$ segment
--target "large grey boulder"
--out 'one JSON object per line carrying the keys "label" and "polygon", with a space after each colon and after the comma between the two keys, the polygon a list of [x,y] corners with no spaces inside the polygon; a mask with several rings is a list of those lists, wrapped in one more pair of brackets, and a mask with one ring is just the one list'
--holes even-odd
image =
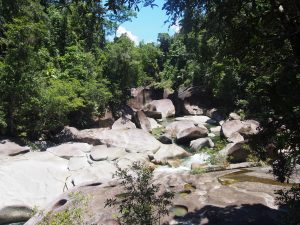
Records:
{"label": "large grey boulder", "polygon": [[258,133],[259,131],[259,127],[260,125],[258,121],[252,120],[247,120],[243,121],[244,126],[243,127],[243,128],[238,132],[245,136],[250,136]]}
{"label": "large grey boulder", "polygon": [[1,140],[0,143],[0,157],[3,156],[15,156],[21,154],[28,153],[30,150],[30,148],[26,146],[21,146],[16,143],[9,140]]}
{"label": "large grey boulder", "polygon": [[208,131],[207,128],[198,126],[195,126],[195,127],[184,129],[186,130],[183,130],[176,135],[177,142],[180,143],[187,143],[195,139],[202,138],[202,137],[206,137],[208,135]]}
{"label": "large grey boulder", "polygon": [[117,120],[116,120],[112,126],[112,129],[116,130],[123,129],[131,129],[136,128],[136,126],[131,120],[126,117],[121,117]]}
{"label": "large grey boulder", "polygon": [[[175,108],[171,100],[169,99],[163,99],[159,100],[154,100],[146,105],[145,104],[144,111],[157,112],[161,113],[163,119],[164,118],[171,117],[175,115]],[[153,116],[150,116],[146,114],[147,116],[151,117]]]}
{"label": "large grey boulder", "polygon": [[24,205],[24,206],[17,205],[15,206],[8,206],[2,209],[0,209],[0,224],[8,224],[12,223],[23,222],[28,220],[31,218],[33,211],[33,210],[28,207]]}
{"label": "large grey boulder", "polygon": [[181,143],[188,142],[192,140],[207,136],[208,132],[207,128],[204,126],[200,124],[196,127],[193,121],[185,120],[181,120],[183,121],[176,121],[169,124],[166,128],[166,133],[170,135],[171,137],[175,137],[177,141],[177,142]]}
{"label": "large grey boulder", "polygon": [[230,157],[230,161],[234,163],[236,163],[245,162],[247,159],[250,153],[249,151],[245,146],[243,142],[238,142],[240,143],[231,143],[227,144],[225,148],[220,151],[219,154]]}
{"label": "large grey boulder", "polygon": [[226,138],[230,138],[233,134],[237,132],[243,135],[247,136],[255,134],[257,134],[259,130],[258,131],[259,126],[259,122],[258,122],[254,120],[247,120],[243,121],[237,120],[231,120],[224,122],[222,125],[222,132]]}
{"label": "large grey boulder", "polygon": [[128,129],[126,130],[106,130],[102,132],[97,136],[101,141],[104,144],[111,146],[123,148],[130,152],[143,152],[147,151],[156,152],[159,148],[161,144],[158,140],[155,139],[152,135],[145,131],[140,129]]}
{"label": "large grey boulder", "polygon": [[232,134],[227,140],[229,142],[236,143],[245,141],[244,140],[244,138],[240,133],[236,132]]}
{"label": "large grey boulder", "polygon": [[148,119],[150,123],[151,130],[162,127],[163,126],[159,124],[156,120],[152,118],[148,118]]}
{"label": "large grey boulder", "polygon": [[152,129],[151,124],[149,120],[143,111],[137,111],[135,117],[134,121],[135,121],[137,128],[140,128],[146,131],[150,131]]}
{"label": "large grey boulder", "polygon": [[189,153],[179,146],[174,144],[170,145],[162,145],[160,149],[155,153],[153,157],[154,157],[153,162],[157,163],[161,163],[163,164],[167,162],[167,160],[177,158],[187,157],[190,156],[190,153]]}
{"label": "large grey boulder", "polygon": [[47,149],[47,152],[49,152],[57,156],[62,158],[69,159],[72,157],[82,157],[86,155],[86,153],[90,152],[93,146],[86,143],[67,143],[63,144],[53,147]]}
{"label": "large grey boulder", "polygon": [[244,124],[243,125],[242,121],[238,120],[229,120],[231,121],[227,121],[222,124],[222,132],[226,138],[232,137],[231,136],[231,135],[237,132],[238,132],[243,128]]}
{"label": "large grey boulder", "polygon": [[229,114],[229,119],[232,120],[241,120],[241,117],[236,113],[233,112]]}
{"label": "large grey boulder", "polygon": [[206,147],[213,148],[214,146],[214,145],[213,141],[209,138],[198,138],[200,139],[192,140],[190,144],[191,149],[195,150],[199,150],[204,147]]}

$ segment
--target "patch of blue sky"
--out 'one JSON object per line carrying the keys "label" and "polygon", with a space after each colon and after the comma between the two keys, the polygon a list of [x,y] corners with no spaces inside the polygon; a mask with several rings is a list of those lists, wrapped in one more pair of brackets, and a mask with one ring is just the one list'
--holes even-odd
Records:
{"label": "patch of blue sky", "polygon": [[[163,4],[164,0],[158,0],[154,2],[159,6],[150,7],[142,8],[141,7],[139,12],[137,12],[137,17],[132,19],[132,21],[128,21],[120,25],[116,33],[117,37],[118,36],[125,34],[133,41],[137,44],[142,41],[146,43],[152,42],[156,42],[158,33],[168,33],[172,35],[176,32],[178,32],[179,26],[173,26],[169,27],[170,24],[165,22],[168,18],[166,14],[162,9]],[[109,39],[113,39],[111,36]]]}

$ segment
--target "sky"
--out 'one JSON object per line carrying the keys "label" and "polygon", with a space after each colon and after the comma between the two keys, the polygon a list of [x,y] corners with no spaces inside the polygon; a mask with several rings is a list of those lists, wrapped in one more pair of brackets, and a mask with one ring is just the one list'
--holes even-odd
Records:
{"label": "sky", "polygon": [[154,2],[159,6],[153,8],[149,7],[145,8],[141,8],[139,12],[137,12],[137,18],[132,18],[132,22],[128,21],[120,25],[117,31],[117,36],[120,36],[125,33],[129,38],[137,44],[141,41],[143,41],[146,43],[153,42],[157,42],[157,34],[165,32],[171,35],[178,31],[179,27],[177,26],[173,26],[169,28],[169,24],[163,24],[169,18],[165,15],[165,11],[162,10],[163,0],[158,0]]}

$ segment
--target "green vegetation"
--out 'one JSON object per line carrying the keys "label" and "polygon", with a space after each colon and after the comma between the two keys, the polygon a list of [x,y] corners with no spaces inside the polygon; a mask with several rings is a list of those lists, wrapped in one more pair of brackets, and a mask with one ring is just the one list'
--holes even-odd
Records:
{"label": "green vegetation", "polygon": [[280,190],[276,192],[277,195],[276,202],[279,206],[287,210],[287,214],[284,215],[282,219],[282,224],[292,225],[296,225],[300,224],[300,217],[299,213],[300,209],[300,185],[298,184],[299,185],[295,185],[291,188],[290,189]]}
{"label": "green vegetation", "polygon": [[190,173],[193,175],[202,174],[207,172],[205,168],[198,167],[200,168],[196,168],[192,169]]}
{"label": "green vegetation", "polygon": [[83,224],[83,217],[86,212],[89,199],[88,197],[83,194],[79,192],[74,192],[76,193],[70,193],[69,197],[69,201],[71,205],[62,210],[57,212],[53,211],[51,211],[44,216],[42,220],[37,224],[40,225],[74,225]]}
{"label": "green vegetation", "polygon": [[120,184],[123,189],[123,192],[117,195],[116,198],[108,199],[105,204],[106,207],[112,207],[116,206],[119,213],[119,219],[122,224],[143,225],[150,225],[161,224],[161,218],[169,213],[169,209],[168,208],[171,204],[171,200],[175,195],[171,192],[165,191],[160,193],[160,186],[152,183],[153,174],[151,169],[144,165],[136,161],[129,169],[123,169],[119,168],[114,175],[116,177],[120,180]]}

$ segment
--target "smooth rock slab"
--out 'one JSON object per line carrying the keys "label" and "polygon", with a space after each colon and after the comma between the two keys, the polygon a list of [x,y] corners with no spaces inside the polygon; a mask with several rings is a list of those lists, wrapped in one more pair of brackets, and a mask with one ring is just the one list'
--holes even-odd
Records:
{"label": "smooth rock slab", "polygon": [[109,148],[105,145],[98,145],[100,146],[95,146],[92,150],[90,156],[92,160],[97,161],[101,161],[106,160],[113,161],[127,154],[127,153],[124,148],[114,147],[109,147]]}
{"label": "smooth rock slab", "polygon": [[23,206],[27,206],[31,208],[35,206],[43,207],[48,202],[63,192],[66,179],[70,174],[68,170],[68,160],[56,156],[48,152],[31,152],[24,155],[17,156],[1,161],[0,166],[0,209],[5,207],[18,205]]}
{"label": "smooth rock slab", "polygon": [[52,147],[47,149],[47,151],[57,156],[62,158],[69,159],[72,157],[82,157],[86,155],[85,153],[90,152],[93,146],[86,143],[66,143],[58,146]]}
{"label": "smooth rock slab", "polygon": [[30,150],[30,148],[26,146],[21,146],[9,140],[1,140],[0,143],[0,157],[3,156],[15,156],[19,154],[23,154],[29,152]]}
{"label": "smooth rock slab", "polygon": [[73,157],[69,159],[68,169],[71,171],[75,171],[80,170],[86,167],[89,167],[90,165],[87,160],[87,157]]}

